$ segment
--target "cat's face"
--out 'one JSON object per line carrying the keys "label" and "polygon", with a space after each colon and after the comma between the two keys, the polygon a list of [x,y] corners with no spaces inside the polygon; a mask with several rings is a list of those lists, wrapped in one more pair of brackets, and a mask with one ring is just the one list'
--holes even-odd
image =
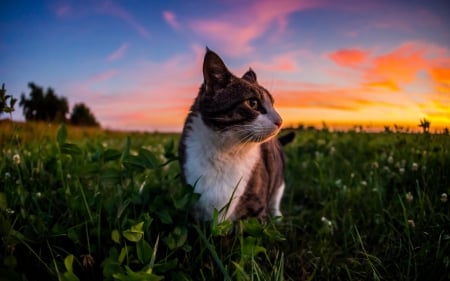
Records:
{"label": "cat's face", "polygon": [[227,68],[219,56],[208,49],[204,61],[203,69],[204,81],[197,99],[197,108],[201,114],[205,124],[213,130],[222,132],[228,135],[233,135],[237,141],[244,143],[249,142],[263,142],[268,140],[277,134],[281,128],[282,120],[280,116],[275,110],[273,106],[274,99],[267,90],[258,84],[255,73],[251,69],[241,78],[234,76]]}

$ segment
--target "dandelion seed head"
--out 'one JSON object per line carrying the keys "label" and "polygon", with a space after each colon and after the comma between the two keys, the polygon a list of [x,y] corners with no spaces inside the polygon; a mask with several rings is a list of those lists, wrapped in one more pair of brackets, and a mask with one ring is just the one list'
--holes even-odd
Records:
{"label": "dandelion seed head", "polygon": [[419,165],[418,164],[414,162],[412,165],[412,169],[413,171],[417,171],[419,167]]}
{"label": "dandelion seed head", "polygon": [[406,193],[405,197],[408,202],[412,202],[414,198],[411,192],[407,192],[409,193]]}
{"label": "dandelion seed head", "polygon": [[5,179],[9,179],[11,176],[12,175],[8,172],[6,172],[5,175]]}
{"label": "dandelion seed head", "polygon": [[21,163],[21,159],[19,154],[14,154],[12,158],[15,165],[19,165]]}
{"label": "dandelion seed head", "polygon": [[404,174],[405,172],[405,170],[402,166],[400,169],[399,167],[399,172],[400,174]]}
{"label": "dandelion seed head", "polygon": [[440,197],[441,202],[446,203],[448,199],[448,197],[447,193],[442,193]]}

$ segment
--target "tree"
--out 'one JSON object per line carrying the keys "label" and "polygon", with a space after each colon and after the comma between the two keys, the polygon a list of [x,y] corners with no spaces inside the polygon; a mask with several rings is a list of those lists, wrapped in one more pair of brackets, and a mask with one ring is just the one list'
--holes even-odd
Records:
{"label": "tree", "polygon": [[91,112],[89,108],[83,103],[79,103],[74,105],[70,118],[70,120],[71,124],[79,126],[89,126],[98,127],[99,125],[95,117]]}
{"label": "tree", "polygon": [[66,121],[66,115],[69,110],[67,99],[64,97],[58,97],[52,88],[48,88],[45,94],[43,88],[38,86],[35,83],[31,82],[28,85],[31,91],[28,98],[22,93],[21,98],[19,105],[23,108],[23,113],[26,120],[54,122],[55,121]]}
{"label": "tree", "polygon": [[420,120],[420,124],[418,126],[422,128],[424,134],[425,133],[429,133],[430,126],[431,122],[424,118]]}
{"label": "tree", "polygon": [[[6,95],[6,91],[5,86],[6,85],[2,84],[2,88],[0,90],[0,115],[4,113],[11,113],[15,110],[14,107],[14,106],[17,101],[18,100],[14,98],[10,95]],[[9,99],[9,105],[8,102],[7,102]]]}

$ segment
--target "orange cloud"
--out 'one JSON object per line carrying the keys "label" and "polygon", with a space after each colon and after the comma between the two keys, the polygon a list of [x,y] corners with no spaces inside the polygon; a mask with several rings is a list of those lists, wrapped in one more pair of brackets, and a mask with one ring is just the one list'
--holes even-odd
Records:
{"label": "orange cloud", "polygon": [[347,67],[351,67],[356,66],[362,64],[368,59],[369,53],[369,52],[358,49],[343,49],[337,51],[330,54],[329,53],[329,58],[331,59],[337,64],[341,66]]}
{"label": "orange cloud", "polygon": [[405,44],[394,51],[386,55],[380,56],[374,59],[373,64],[373,68],[366,73],[366,79],[371,80],[382,80],[386,79],[406,83],[412,82],[416,77],[417,72],[426,68],[428,64],[425,58],[425,50],[422,49],[412,44]]}
{"label": "orange cloud", "polygon": [[385,80],[387,81],[382,81],[370,82],[363,84],[366,86],[370,88],[383,89],[390,91],[396,92],[401,90],[400,89],[399,86],[393,81]]}
{"label": "orange cloud", "polygon": [[450,89],[450,68],[438,67],[430,69],[430,74],[432,78],[439,86],[438,91],[442,91],[443,90],[448,92],[446,93],[450,93],[450,91],[446,91]]}

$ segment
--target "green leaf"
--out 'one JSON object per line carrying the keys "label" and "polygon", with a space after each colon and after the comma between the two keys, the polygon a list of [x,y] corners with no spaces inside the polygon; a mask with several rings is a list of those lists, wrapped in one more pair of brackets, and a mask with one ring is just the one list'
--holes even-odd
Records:
{"label": "green leaf", "polygon": [[216,224],[218,223],[213,224],[212,231],[212,235],[215,236],[226,236],[232,230],[233,226],[233,225],[232,221],[228,220],[224,220],[223,222]]}
{"label": "green leaf", "polygon": [[266,252],[266,249],[258,244],[258,240],[254,237],[250,236],[244,238],[242,243],[241,250],[242,258],[244,259],[248,258],[252,258],[256,256],[260,253]]}
{"label": "green leaf", "polygon": [[150,261],[152,256],[153,250],[149,243],[143,239],[139,240],[136,245],[137,254],[139,261],[143,264],[148,264]]}
{"label": "green leaf", "polygon": [[122,235],[128,240],[132,242],[137,242],[142,239],[143,235],[144,235],[143,228],[144,222],[141,222],[133,226],[129,229],[122,232]]}
{"label": "green leaf", "polygon": [[57,134],[57,140],[59,145],[61,145],[65,143],[67,138],[67,130],[65,125],[63,122],[58,129]]}
{"label": "green leaf", "polygon": [[178,260],[176,257],[175,259],[167,260],[164,263],[155,265],[154,267],[154,271],[157,273],[161,274],[162,273],[170,272],[176,268],[178,264]]}
{"label": "green leaf", "polygon": [[161,221],[162,223],[167,224],[172,224],[173,221],[172,218],[169,213],[168,210],[164,209],[161,210],[155,213]]}
{"label": "green leaf", "polygon": [[122,154],[123,153],[119,151],[114,149],[108,149],[104,151],[103,157],[105,162],[107,161],[111,161],[116,160],[120,158]]}
{"label": "green leaf", "polygon": [[187,228],[185,227],[178,226],[168,235],[167,240],[167,244],[169,248],[171,250],[182,247],[185,243],[187,239],[188,233]]}
{"label": "green leaf", "polygon": [[105,185],[113,185],[119,183],[120,183],[121,177],[121,172],[119,169],[115,168],[107,168],[103,170],[100,175],[100,182]]}
{"label": "green leaf", "polygon": [[150,151],[143,148],[140,148],[139,151],[139,157],[144,164],[145,168],[150,169],[154,169],[158,167],[159,163],[158,158],[151,152]]}
{"label": "green leaf", "polygon": [[145,169],[145,163],[140,157],[133,155],[125,155],[122,160],[122,164],[129,170],[132,170],[141,171]]}
{"label": "green leaf", "polygon": [[72,268],[74,257],[71,253],[70,255],[69,255],[64,259],[64,263],[65,267],[68,272],[73,272],[73,266]]}
{"label": "green leaf", "polygon": [[165,278],[163,276],[159,276],[154,274],[143,271],[135,272],[131,270],[128,266],[125,266],[126,270],[126,274],[121,273],[115,274],[113,274],[114,279],[120,280],[123,281],[159,281]]}
{"label": "green leaf", "polygon": [[62,153],[65,154],[74,155],[78,155],[82,154],[82,150],[75,144],[69,143],[62,143],[64,144],[60,144],[60,148]]}
{"label": "green leaf", "polygon": [[72,272],[64,272],[61,279],[63,281],[79,281],[79,278]]}
{"label": "green leaf", "polygon": [[260,221],[259,221],[255,218],[251,218],[245,221],[242,221],[244,228],[245,232],[255,237],[260,237],[263,232],[264,228]]}
{"label": "green leaf", "polygon": [[120,240],[121,236],[119,230],[115,229],[111,232],[111,238],[115,243],[120,244]]}
{"label": "green leaf", "polygon": [[132,247],[128,246],[124,246],[121,250],[120,255],[119,253],[118,259],[117,259],[120,264],[122,264],[125,258],[128,255],[129,249]]}

